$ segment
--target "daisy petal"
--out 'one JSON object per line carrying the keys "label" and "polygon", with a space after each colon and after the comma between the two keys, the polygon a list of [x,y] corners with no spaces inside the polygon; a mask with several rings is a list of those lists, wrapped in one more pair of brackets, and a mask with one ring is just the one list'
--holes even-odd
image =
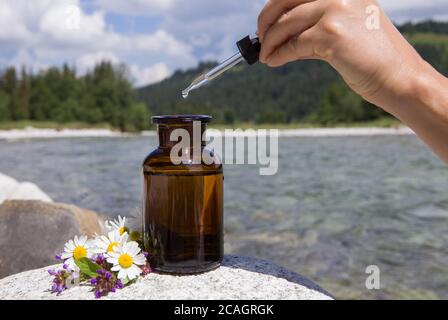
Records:
{"label": "daisy petal", "polygon": [[108,252],[108,256],[112,258],[118,258],[120,254],[116,251],[114,251],[109,253]]}
{"label": "daisy petal", "polygon": [[136,255],[138,256],[134,257],[134,263],[137,265],[142,265],[146,263],[146,258],[142,255]]}
{"label": "daisy petal", "polygon": [[111,270],[112,271],[118,271],[122,268],[118,265],[116,265],[112,267]]}
{"label": "daisy petal", "polygon": [[70,240],[70,241],[66,243],[65,247],[70,250],[71,250],[71,251],[75,249],[75,246],[73,240]]}
{"label": "daisy petal", "polygon": [[117,277],[120,279],[125,279],[127,277],[127,273],[126,273],[125,269],[120,269],[120,270]]}
{"label": "daisy petal", "polygon": [[88,237],[84,235],[80,237],[78,241],[78,245],[80,246],[84,246],[86,243],[88,238],[86,238]]}
{"label": "daisy petal", "polygon": [[72,253],[66,252],[65,252],[61,254],[61,258],[63,259],[67,259],[71,257],[72,255]]}
{"label": "daisy petal", "polygon": [[129,277],[131,280],[139,276],[141,272],[141,269],[134,265],[131,268],[130,266],[128,273]]}

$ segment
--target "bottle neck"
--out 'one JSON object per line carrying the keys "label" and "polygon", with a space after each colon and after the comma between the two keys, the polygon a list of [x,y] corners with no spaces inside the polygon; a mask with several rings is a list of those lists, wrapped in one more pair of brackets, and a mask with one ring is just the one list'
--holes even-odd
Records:
{"label": "bottle neck", "polygon": [[184,143],[188,143],[191,149],[195,146],[201,147],[205,147],[206,142],[202,140],[203,135],[206,130],[206,123],[196,122],[194,123],[166,124],[158,124],[159,148],[166,148],[170,149],[182,141]]}

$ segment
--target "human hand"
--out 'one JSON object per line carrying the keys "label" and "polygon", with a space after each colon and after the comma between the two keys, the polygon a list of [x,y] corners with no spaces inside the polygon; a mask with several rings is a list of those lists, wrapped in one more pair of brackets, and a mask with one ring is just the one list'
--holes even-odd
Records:
{"label": "human hand", "polygon": [[383,101],[385,97],[391,96],[388,92],[398,93],[404,90],[405,85],[404,81],[427,65],[418,54],[399,32],[374,0],[270,0],[260,14],[258,24],[258,32],[262,45],[260,57],[261,62],[273,67],[282,65],[295,60],[308,59],[320,59],[328,62],[337,70],[352,89],[369,101],[381,106],[390,103]]}

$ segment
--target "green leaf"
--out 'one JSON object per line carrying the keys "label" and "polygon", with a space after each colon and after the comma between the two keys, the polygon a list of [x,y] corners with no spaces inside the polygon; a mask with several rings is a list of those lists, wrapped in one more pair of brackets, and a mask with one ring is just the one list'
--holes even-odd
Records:
{"label": "green leaf", "polygon": [[125,286],[130,282],[129,278],[127,276],[125,279],[121,279],[122,284]]}
{"label": "green leaf", "polygon": [[85,257],[80,259],[75,260],[76,265],[79,267],[81,273],[89,277],[93,278],[97,276],[97,270],[101,269],[101,266],[93,262],[89,259]]}
{"label": "green leaf", "polygon": [[131,280],[127,277],[124,279],[120,279],[123,285],[126,286],[127,286],[136,282],[138,278],[133,278],[135,279]]}

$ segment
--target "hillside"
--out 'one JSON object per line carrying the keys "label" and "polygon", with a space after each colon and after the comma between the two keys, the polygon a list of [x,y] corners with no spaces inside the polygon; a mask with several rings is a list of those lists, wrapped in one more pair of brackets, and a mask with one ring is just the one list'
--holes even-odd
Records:
{"label": "hillside", "polygon": [[[264,123],[316,122],[323,124],[357,121],[368,121],[387,116],[383,112],[363,101],[349,90],[334,70],[325,63],[316,61],[303,61],[289,64],[279,68],[271,69],[261,64],[257,64],[251,67],[244,65],[239,66],[213,82],[207,87],[193,92],[187,100],[181,99],[181,90],[188,86],[192,79],[205,70],[213,67],[214,63],[201,63],[197,68],[177,72],[171,77],[162,82],[136,90],[138,97],[148,105],[152,114],[203,113],[213,115],[217,123],[232,123],[236,121]],[[444,74],[448,74],[448,23],[428,22],[416,24],[408,23],[398,27],[422,55],[428,61]]]}

